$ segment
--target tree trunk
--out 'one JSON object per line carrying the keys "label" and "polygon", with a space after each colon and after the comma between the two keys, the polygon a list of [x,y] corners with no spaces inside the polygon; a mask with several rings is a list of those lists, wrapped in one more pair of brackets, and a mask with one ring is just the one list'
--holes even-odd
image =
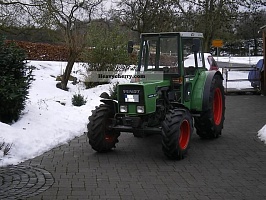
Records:
{"label": "tree trunk", "polygon": [[78,54],[72,51],[69,56],[67,65],[64,73],[62,77],[61,84],[61,89],[66,90],[68,90],[67,87],[68,82],[72,69],[77,57],[78,57]]}
{"label": "tree trunk", "polygon": [[212,37],[211,39],[210,35],[206,35],[205,37],[204,35],[204,52],[210,52],[210,48],[212,43]]}
{"label": "tree trunk", "polygon": [[254,38],[254,56],[258,56],[258,42],[257,38]]}

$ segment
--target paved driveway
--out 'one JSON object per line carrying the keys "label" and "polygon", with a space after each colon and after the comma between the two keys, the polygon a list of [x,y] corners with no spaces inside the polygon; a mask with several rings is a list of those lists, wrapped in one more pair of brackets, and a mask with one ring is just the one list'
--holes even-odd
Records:
{"label": "paved driveway", "polygon": [[164,156],[161,150],[161,141],[160,134],[144,138],[135,138],[130,134],[121,135],[116,150],[112,152],[104,154],[95,153],[91,148],[85,135],[73,140],[68,144],[56,148],[34,159],[27,161],[21,165],[41,168],[51,173],[54,178],[54,183],[50,188],[43,192],[27,199],[43,199],[47,200],[56,199],[131,199],[150,199],[154,200],[171,199],[184,199],[188,200],[199,199],[208,199],[215,200],[224,199],[228,200],[243,199],[257,200],[266,199],[266,146],[257,137],[257,131],[266,124],[266,97],[262,96],[242,95],[231,95],[226,97],[226,117],[222,136],[214,140],[202,140],[194,133],[188,155],[183,161],[171,161]]}

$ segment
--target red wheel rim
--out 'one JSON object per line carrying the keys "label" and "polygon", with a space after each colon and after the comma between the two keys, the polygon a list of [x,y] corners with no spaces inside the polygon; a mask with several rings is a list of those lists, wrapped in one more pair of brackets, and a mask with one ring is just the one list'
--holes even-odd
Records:
{"label": "red wheel rim", "polygon": [[107,132],[111,129],[109,127],[112,122],[113,121],[109,118],[108,118],[105,123],[105,128],[104,126],[105,130],[105,133],[104,138],[108,143],[112,143],[113,142],[115,138],[114,134],[110,134]]}
{"label": "red wheel rim", "polygon": [[184,150],[185,149],[187,148],[189,142],[190,136],[190,126],[188,121],[186,120],[184,120],[181,125],[180,129],[179,144],[180,148]]}
{"label": "red wheel rim", "polygon": [[216,88],[214,92],[213,108],[213,112],[214,122],[216,125],[219,125],[221,121],[222,115],[222,94],[220,88]]}
{"label": "red wheel rim", "polygon": [[114,140],[114,136],[110,135],[105,134],[107,135],[105,135],[105,140],[109,143],[113,142]]}

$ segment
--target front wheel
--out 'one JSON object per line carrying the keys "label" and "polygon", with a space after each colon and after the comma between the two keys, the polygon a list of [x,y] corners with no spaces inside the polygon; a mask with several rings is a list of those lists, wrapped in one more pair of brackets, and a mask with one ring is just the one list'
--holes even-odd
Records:
{"label": "front wheel", "polygon": [[166,118],[162,124],[162,148],[164,153],[167,157],[171,159],[175,159],[179,160],[184,158],[184,156],[187,152],[190,142],[191,135],[193,131],[193,122],[191,114],[187,110],[181,109],[173,109],[175,110],[171,110],[166,114]]}
{"label": "front wheel", "polygon": [[222,81],[222,78],[218,75],[214,75],[211,85],[210,89],[210,93],[208,101],[208,107],[204,113],[203,111],[199,117],[195,117],[195,127],[197,131],[197,134],[202,138],[216,138],[220,136],[223,128],[225,109],[225,100],[224,89]]}
{"label": "front wheel", "polygon": [[110,150],[116,146],[114,145],[118,142],[118,138],[120,134],[114,131],[111,126],[112,124],[112,119],[114,115],[114,113],[110,106],[105,104],[101,104],[98,108],[97,106],[96,109],[92,111],[92,115],[89,118],[89,122],[87,126],[88,130],[88,134],[87,135],[89,139],[89,142],[93,149],[98,152],[105,152]]}

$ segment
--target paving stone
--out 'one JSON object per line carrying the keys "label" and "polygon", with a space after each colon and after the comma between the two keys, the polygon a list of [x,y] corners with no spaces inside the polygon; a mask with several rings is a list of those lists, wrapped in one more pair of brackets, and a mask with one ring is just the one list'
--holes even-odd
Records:
{"label": "paving stone", "polygon": [[[0,186],[0,199],[25,199],[39,194],[51,187],[54,182],[52,175],[48,172],[42,169],[36,167],[30,166],[16,165],[18,166],[9,166],[0,168],[0,175],[1,179]],[[46,181],[47,178],[47,183]]]}
{"label": "paving stone", "polygon": [[[32,166],[33,164],[53,174],[55,178],[55,184],[42,193],[26,198],[33,199],[108,199],[160,200],[164,199],[197,200],[213,199],[218,200],[266,199],[266,146],[257,137],[257,131],[265,125],[266,113],[266,97],[249,95],[231,95],[226,97],[226,112],[223,132],[220,138],[213,140],[204,140],[199,138],[194,130],[192,137],[190,148],[184,160],[178,161],[168,160],[163,154],[161,148],[161,135],[154,135],[143,138],[136,138],[129,134],[121,134],[117,147],[114,151],[104,154],[94,152],[90,146],[86,134],[73,140],[23,164]],[[35,184],[32,182],[18,183],[18,173],[15,178],[0,175],[0,185],[4,178],[18,186],[25,184]],[[52,180],[47,178],[45,173],[41,172],[46,184]],[[11,185],[2,187],[6,190]],[[33,178],[31,174],[27,173],[28,177]],[[44,187],[40,185],[39,192]]]}

